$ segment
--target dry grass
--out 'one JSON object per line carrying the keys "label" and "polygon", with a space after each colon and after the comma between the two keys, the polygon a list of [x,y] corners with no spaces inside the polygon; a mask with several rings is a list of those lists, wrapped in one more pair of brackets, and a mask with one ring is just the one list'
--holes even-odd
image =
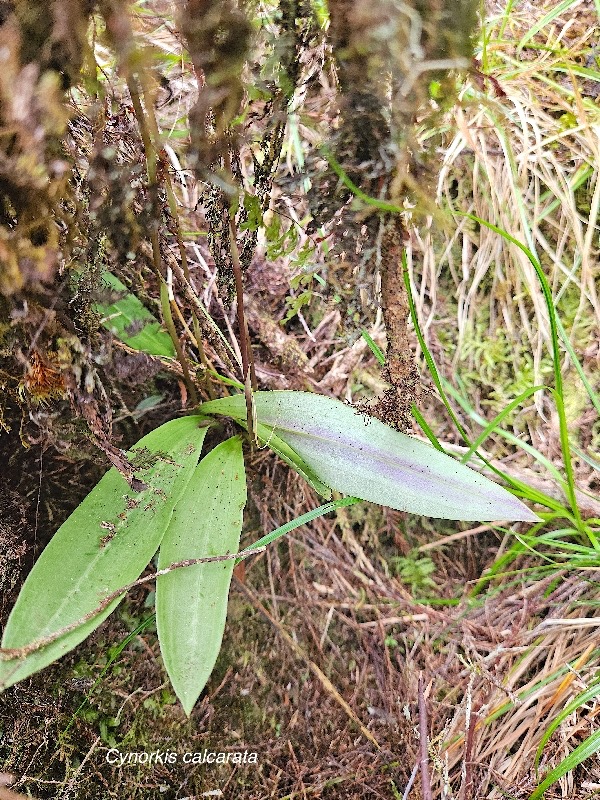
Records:
{"label": "dry grass", "polygon": [[[408,252],[421,323],[431,346],[454,351],[450,368],[461,371],[471,400],[479,409],[497,411],[527,383],[538,385],[548,380],[549,323],[539,282],[525,254],[490,230],[476,227],[468,218],[450,217],[453,209],[490,221],[527,245],[543,264],[563,323],[589,378],[598,383],[597,333],[600,316],[598,293],[599,126],[600,114],[597,104],[600,80],[594,48],[598,19],[592,2],[575,3],[519,48],[522,38],[556,3],[515,3],[508,13],[505,3],[490,3],[485,28],[485,43],[480,52],[481,70],[492,78],[478,74],[461,91],[462,101],[447,120],[444,136],[444,155],[438,183],[438,204],[449,210],[442,235],[439,218],[415,234]],[[512,419],[516,432],[553,457],[554,431],[548,395],[536,394],[534,406]],[[585,425],[585,397],[567,357],[563,370],[572,395],[568,400],[572,426]],[[597,446],[598,425],[592,433]]]}

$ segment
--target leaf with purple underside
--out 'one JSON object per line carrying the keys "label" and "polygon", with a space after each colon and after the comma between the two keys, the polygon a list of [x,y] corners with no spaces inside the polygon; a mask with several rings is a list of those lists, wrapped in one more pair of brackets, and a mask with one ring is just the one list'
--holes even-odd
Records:
{"label": "leaf with purple underside", "polygon": [[[255,392],[254,399],[258,424],[271,430],[292,449],[323,483],[342,493],[400,510],[426,516],[469,521],[514,520],[537,522],[539,518],[517,498],[495,483],[421,441],[401,433],[339,401],[316,394],[289,391]],[[245,418],[246,408],[243,394],[202,404],[201,413],[225,415],[242,422]]]}

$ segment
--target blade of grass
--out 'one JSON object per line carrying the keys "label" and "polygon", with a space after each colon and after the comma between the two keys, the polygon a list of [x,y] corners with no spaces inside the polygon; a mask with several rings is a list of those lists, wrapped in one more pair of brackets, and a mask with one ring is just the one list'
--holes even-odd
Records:
{"label": "blade of grass", "polygon": [[367,343],[369,347],[375,356],[380,365],[384,366],[385,362],[385,355],[381,349],[374,341],[368,332],[364,329],[362,329],[361,334]]}
{"label": "blade of grass", "polygon": [[[419,343],[425,358],[431,377],[448,412],[457,429],[464,440],[470,447],[470,437],[458,419],[448,399],[447,394],[452,394],[457,400],[460,396],[444,378],[440,378],[437,368],[424,339],[420,326],[410,286],[408,272],[405,268],[403,272],[411,317]],[[562,506],[551,498],[508,475],[493,465],[480,454],[476,453],[487,466],[522,496],[544,505],[553,510],[563,510]],[[560,483],[562,476],[546,458],[546,466]],[[512,437],[517,445],[526,450],[526,443],[521,442],[517,437]],[[403,252],[403,265],[406,265],[406,253]],[[479,424],[486,425],[486,421],[480,418]]]}
{"label": "blade of grass", "polygon": [[472,456],[486,439],[495,431],[512,410],[518,406],[526,399],[538,391],[548,389],[543,385],[528,388],[506,406],[484,429],[474,441],[461,459],[461,462],[466,464]]}
{"label": "blade of grass", "polygon": [[304,514],[297,518],[286,523],[270,533],[262,537],[245,549],[248,550],[268,545],[277,539],[285,535],[291,531],[339,508],[353,505],[362,502],[359,498],[345,497],[325,504]]}
{"label": "blade of grass", "polygon": [[522,251],[533,267],[540,283],[547,310],[551,336],[555,391],[554,399],[559,422],[559,432],[566,482],[567,496],[579,530],[584,533],[584,525],[582,521],[576,497],[574,475],[571,459],[567,420],[564,402],[564,395],[558,335],[557,317],[552,296],[551,290],[541,265],[530,249],[516,238],[497,226],[472,214],[464,212],[457,212],[461,216],[468,218],[480,224],[497,233]]}
{"label": "blade of grass", "polygon": [[[496,433],[507,441],[523,450],[532,457],[551,474],[555,481],[560,485],[565,481],[552,462],[531,445],[523,441],[513,434],[500,428]],[[485,418],[478,414],[462,394],[445,379],[442,379],[446,392],[452,397],[471,419],[479,425],[484,427],[488,424]],[[553,507],[559,508],[559,506],[556,500]],[[456,381],[460,384],[460,378]]]}
{"label": "blade of grass", "polygon": [[529,796],[528,800],[538,800],[542,798],[547,789],[566,774],[572,771],[581,763],[596,753],[600,748],[600,730],[597,730],[585,740],[553,769],[548,774],[542,782],[533,793]]}
{"label": "blade of grass", "polygon": [[517,47],[517,52],[520,52],[526,43],[528,42],[542,30],[551,23],[562,13],[574,5],[578,5],[582,0],[563,0],[559,3],[542,17],[538,22],[534,24],[520,40]]}
{"label": "blade of grass", "polygon": [[427,422],[415,404],[412,404],[411,412],[416,421],[421,428],[423,432],[434,448],[443,453],[448,454],[435,435]]}
{"label": "blade of grass", "polygon": [[561,320],[558,316],[556,319],[558,331],[562,342],[565,347],[573,365],[577,372],[596,411],[600,414],[600,397],[593,387],[586,375],[583,369],[572,345],[567,335]]}
{"label": "blade of grass", "polygon": [[440,397],[456,428],[462,437],[466,442],[470,442],[470,437],[457,418],[453,409],[449,402],[434,361],[428,348],[419,324],[418,316],[410,284],[408,269],[406,250],[403,250],[402,257],[403,276],[409,307],[411,317],[417,338],[422,351],[432,379],[439,393]]}
{"label": "blade of grass", "polygon": [[600,461],[597,460],[588,455],[579,448],[574,445],[572,448],[574,452],[596,471],[600,471]]}

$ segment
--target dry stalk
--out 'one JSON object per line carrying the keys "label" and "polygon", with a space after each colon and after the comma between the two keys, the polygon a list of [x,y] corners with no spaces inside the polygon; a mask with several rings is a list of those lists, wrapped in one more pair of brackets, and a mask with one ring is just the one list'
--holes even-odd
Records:
{"label": "dry stalk", "polygon": [[433,800],[429,769],[428,736],[428,723],[426,703],[423,685],[423,676],[420,672],[418,680],[418,699],[419,721],[420,753],[420,766],[422,789],[422,800]]}
{"label": "dry stalk", "polygon": [[111,603],[132,589],[150,582],[175,570],[206,563],[220,562],[246,558],[251,555],[263,552],[266,548],[260,547],[258,548],[245,550],[238,553],[194,559],[186,559],[172,564],[149,575],[138,579],[112,592],[101,601],[98,606],[77,620],[49,635],[36,640],[22,647],[16,648],[0,648],[0,660],[21,659],[42,648],[47,646],[61,637],[80,627],[97,616],[109,607]]}
{"label": "dry stalk", "polygon": [[160,290],[161,308],[165,324],[174,346],[179,361],[182,367],[184,380],[193,405],[198,405],[198,398],[195,386],[192,380],[189,367],[175,328],[170,306],[170,300],[163,270],[161,251],[160,250],[157,195],[158,187],[158,154],[156,148],[157,138],[153,139],[153,134],[158,138],[158,130],[154,116],[152,104],[144,91],[145,103],[148,114],[144,111],[140,98],[140,94],[135,78],[128,69],[126,79],[137,121],[139,126],[146,157],[146,163],[148,178],[148,188],[155,211],[155,222],[150,232],[154,271],[160,283]]}

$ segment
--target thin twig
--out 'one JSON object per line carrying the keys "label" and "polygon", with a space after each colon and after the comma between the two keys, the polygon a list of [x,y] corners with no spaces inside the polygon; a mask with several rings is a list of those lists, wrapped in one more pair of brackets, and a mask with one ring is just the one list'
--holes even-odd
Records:
{"label": "thin twig", "polygon": [[[177,334],[172,315],[171,310],[168,293],[168,288],[159,270],[159,274],[161,278],[160,291],[161,308],[166,328],[174,345],[178,360],[182,368],[184,380],[194,407],[198,405],[198,398],[195,386],[192,380],[188,364],[184,354]],[[155,238],[158,246],[158,238],[157,234],[152,234],[154,252],[154,240]]]}
{"label": "thin twig", "polygon": [[[158,135],[155,118],[151,116],[149,122],[144,111],[136,81],[129,71],[126,79],[146,156],[146,166],[148,178],[148,189],[155,214],[158,212],[158,205],[156,201],[158,185],[157,178],[157,169],[158,157],[155,143],[152,136],[150,128],[152,127],[156,139]],[[177,335],[168,301],[165,297],[166,286],[162,266],[162,258],[160,248],[158,215],[152,225],[150,232],[150,238],[152,249],[154,271],[161,287],[161,307],[166,327],[174,346],[177,356],[182,368],[184,380],[190,397],[194,406],[198,404],[198,399],[196,389],[191,377],[189,367]],[[151,108],[149,101],[145,98],[146,108]]]}
{"label": "thin twig", "polygon": [[[165,178],[165,183],[169,208],[174,228],[174,232],[180,255],[182,269],[187,281],[191,280],[186,252],[181,231],[181,223],[176,199],[170,175],[167,171]],[[201,362],[207,371],[209,367],[200,333],[200,327],[196,314],[196,310],[192,307],[191,309],[192,321],[194,332],[194,338]],[[215,399],[216,395],[209,375],[205,371],[205,380],[206,388],[211,399]],[[174,298],[172,302],[177,314],[181,314]]]}
{"label": "thin twig", "polygon": [[0,660],[21,659],[38,650],[49,645],[57,639],[78,628],[104,611],[113,601],[133,588],[150,582],[175,570],[201,564],[226,561],[246,558],[251,555],[263,552],[267,548],[263,546],[242,551],[238,553],[194,559],[188,559],[176,562],[156,572],[132,582],[112,592],[103,599],[98,606],[77,620],[55,632],[19,648],[0,648]]}
{"label": "thin twig", "polygon": [[232,376],[236,371],[227,349],[229,349],[235,360],[236,358],[235,353],[212,318],[198,297],[192,285],[186,278],[181,266],[174,261],[171,266],[181,289],[188,302],[200,312],[198,320],[202,327],[203,332],[213,347],[217,355],[225,367],[231,371]]}
{"label": "thin twig", "polygon": [[469,722],[467,732],[464,756],[464,789],[463,800],[471,800],[473,789],[473,765],[472,758],[474,741],[474,737],[478,721],[478,716],[477,712],[472,712]]}
{"label": "thin twig", "polygon": [[237,247],[237,235],[234,215],[230,212],[229,217],[229,228],[232,264],[235,279],[237,300],[237,308],[238,324],[240,331],[240,347],[242,356],[243,376],[243,381],[246,382],[249,373],[251,384],[253,390],[257,390],[257,383],[252,352],[249,339],[249,334],[244,310],[243,289],[243,280],[238,248]]}
{"label": "thin twig", "polygon": [[408,782],[403,793],[402,800],[408,800],[409,795],[419,769],[419,761],[414,766],[412,771]]}
{"label": "thin twig", "polygon": [[418,698],[419,720],[420,750],[420,765],[422,788],[422,796],[423,800],[433,800],[429,770],[428,739],[428,723],[426,705],[424,694],[422,673],[420,673],[418,680]]}
{"label": "thin twig", "polygon": [[253,393],[257,388],[257,383],[248,327],[245,315],[243,293],[243,279],[237,244],[237,233],[234,215],[230,210],[229,215],[229,228],[231,256],[236,288],[238,326],[240,334],[240,344],[242,360],[243,377],[247,416],[247,426],[251,447],[256,440],[255,433],[255,410]]}

